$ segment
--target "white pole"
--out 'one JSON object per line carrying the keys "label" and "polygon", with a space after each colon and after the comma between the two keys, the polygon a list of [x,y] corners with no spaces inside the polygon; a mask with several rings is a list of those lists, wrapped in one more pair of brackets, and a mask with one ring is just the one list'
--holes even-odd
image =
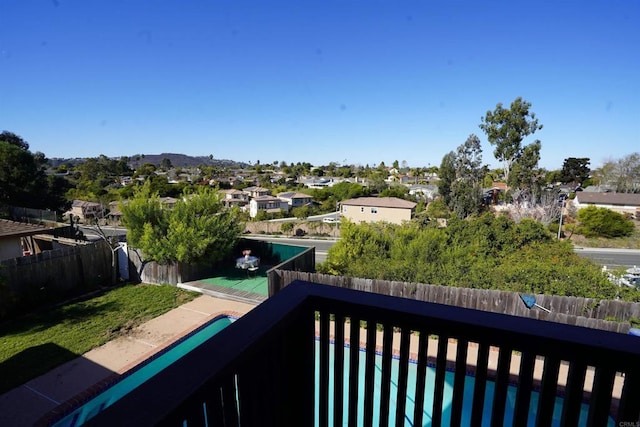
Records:
{"label": "white pole", "polygon": [[563,199],[562,202],[560,215],[560,219],[558,233],[557,237],[559,241],[560,237],[561,239],[562,222],[563,216],[563,212],[565,203],[565,199]]}

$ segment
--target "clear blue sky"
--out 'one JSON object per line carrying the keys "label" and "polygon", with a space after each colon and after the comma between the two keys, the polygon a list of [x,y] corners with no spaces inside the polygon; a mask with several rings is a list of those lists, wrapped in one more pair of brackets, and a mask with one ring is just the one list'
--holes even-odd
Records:
{"label": "clear blue sky", "polygon": [[443,156],[475,133],[483,140],[484,162],[499,166],[479,125],[481,116],[501,102],[507,106],[519,95],[529,102],[544,128],[534,135],[542,141],[541,166],[558,170],[566,157],[590,157],[593,169],[605,160],[640,151],[640,2],[635,0],[579,1],[378,1],[322,0],[272,1],[0,0],[0,129],[15,132],[48,157],[74,157],[115,156],[169,152],[255,162],[288,162],[378,164],[406,160],[410,166],[439,165]]}

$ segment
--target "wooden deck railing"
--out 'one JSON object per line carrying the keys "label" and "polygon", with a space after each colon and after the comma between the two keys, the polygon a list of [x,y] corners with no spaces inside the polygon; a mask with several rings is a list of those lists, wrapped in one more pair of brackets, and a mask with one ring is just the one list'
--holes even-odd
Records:
{"label": "wooden deck railing", "polygon": [[[414,425],[468,425],[526,425],[533,415],[536,425],[551,425],[554,417],[560,417],[560,425],[596,425],[640,421],[640,342],[637,337],[615,333],[312,284],[299,281],[281,291],[93,419],[91,425],[283,426],[338,425],[404,425],[407,418]],[[342,345],[331,345],[331,341],[361,345],[365,351],[349,351]],[[410,358],[416,358],[415,379],[408,376]],[[508,402],[509,386],[516,387],[514,402]],[[469,370],[475,373],[473,384],[465,380]],[[564,402],[558,407],[557,392],[563,392]],[[363,382],[353,380],[364,371]],[[406,408],[409,394],[413,411]],[[589,412],[580,414],[585,401]],[[425,390],[431,389],[434,395],[425,397]],[[537,387],[537,400],[531,397]]]}

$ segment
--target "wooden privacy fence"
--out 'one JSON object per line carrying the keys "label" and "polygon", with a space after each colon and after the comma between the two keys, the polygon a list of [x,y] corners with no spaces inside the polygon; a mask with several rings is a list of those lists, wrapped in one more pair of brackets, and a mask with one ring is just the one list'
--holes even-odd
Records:
{"label": "wooden privacy fence", "polygon": [[271,269],[267,271],[268,284],[270,296],[274,295],[280,287],[280,277],[277,271],[291,271],[296,272],[315,271],[315,247],[309,247],[309,248],[295,256],[275,266]]}
{"label": "wooden privacy fence", "polygon": [[101,241],[93,244],[73,246],[44,252],[37,254],[0,261],[0,274],[5,278],[4,292],[0,292],[0,315],[3,310],[8,314],[15,311],[20,307],[26,307],[44,301],[50,301],[58,296],[74,294],[101,286],[107,286],[111,284],[112,277],[111,252],[109,247],[105,242]]}
{"label": "wooden privacy fence", "polygon": [[167,284],[174,285],[202,279],[215,276],[217,272],[226,270],[235,263],[236,258],[245,250],[250,249],[252,253],[260,258],[261,265],[276,265],[266,273],[270,275],[272,269],[311,271],[315,270],[315,249],[306,247],[247,239],[240,239],[227,258],[214,263],[192,264],[177,262],[173,262],[165,264],[160,264],[154,261],[145,261],[142,251],[138,249],[129,248],[129,257],[132,275],[132,280],[152,284]]}
{"label": "wooden privacy fence", "polygon": [[610,300],[599,300],[588,298],[545,295],[536,295],[536,303],[550,310],[550,314],[538,308],[527,309],[518,293],[506,291],[466,288],[347,277],[297,271],[276,270],[269,278],[269,297],[296,280],[300,280],[338,287],[449,305],[543,320],[623,333],[629,333],[631,319],[640,319],[640,303],[633,303]]}
{"label": "wooden privacy fence", "polygon": [[128,251],[130,266],[130,277],[134,281],[152,284],[169,284],[173,285],[199,279],[210,276],[215,270],[216,266],[212,264],[190,264],[177,262],[173,262],[166,264],[160,264],[154,261],[145,261],[141,250],[137,249],[129,248]]}

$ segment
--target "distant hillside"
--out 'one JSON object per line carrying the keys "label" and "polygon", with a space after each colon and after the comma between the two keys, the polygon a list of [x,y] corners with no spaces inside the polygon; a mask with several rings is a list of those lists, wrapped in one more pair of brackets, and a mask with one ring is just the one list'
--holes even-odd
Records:
{"label": "distant hillside", "polygon": [[143,164],[148,163],[156,165],[160,165],[165,158],[170,160],[172,165],[175,167],[196,167],[203,164],[208,166],[211,165],[233,167],[242,167],[246,166],[246,163],[223,159],[210,158],[209,156],[191,156],[175,153],[162,153],[160,154],[143,154],[131,156],[129,164],[132,168],[136,168]]}
{"label": "distant hillside", "polygon": [[[192,156],[175,153],[164,153],[160,154],[137,154],[129,157],[129,164],[131,168],[135,169],[143,164],[148,163],[158,166],[162,163],[163,159],[169,159],[174,167],[196,167],[203,164],[209,166],[218,166],[234,168],[243,168],[249,165],[245,163],[231,160],[211,158],[208,156]],[[49,159],[50,165],[54,168],[61,164],[66,163],[75,165],[83,162],[86,158],[53,158]],[[120,157],[112,157],[115,159],[120,159]]]}

